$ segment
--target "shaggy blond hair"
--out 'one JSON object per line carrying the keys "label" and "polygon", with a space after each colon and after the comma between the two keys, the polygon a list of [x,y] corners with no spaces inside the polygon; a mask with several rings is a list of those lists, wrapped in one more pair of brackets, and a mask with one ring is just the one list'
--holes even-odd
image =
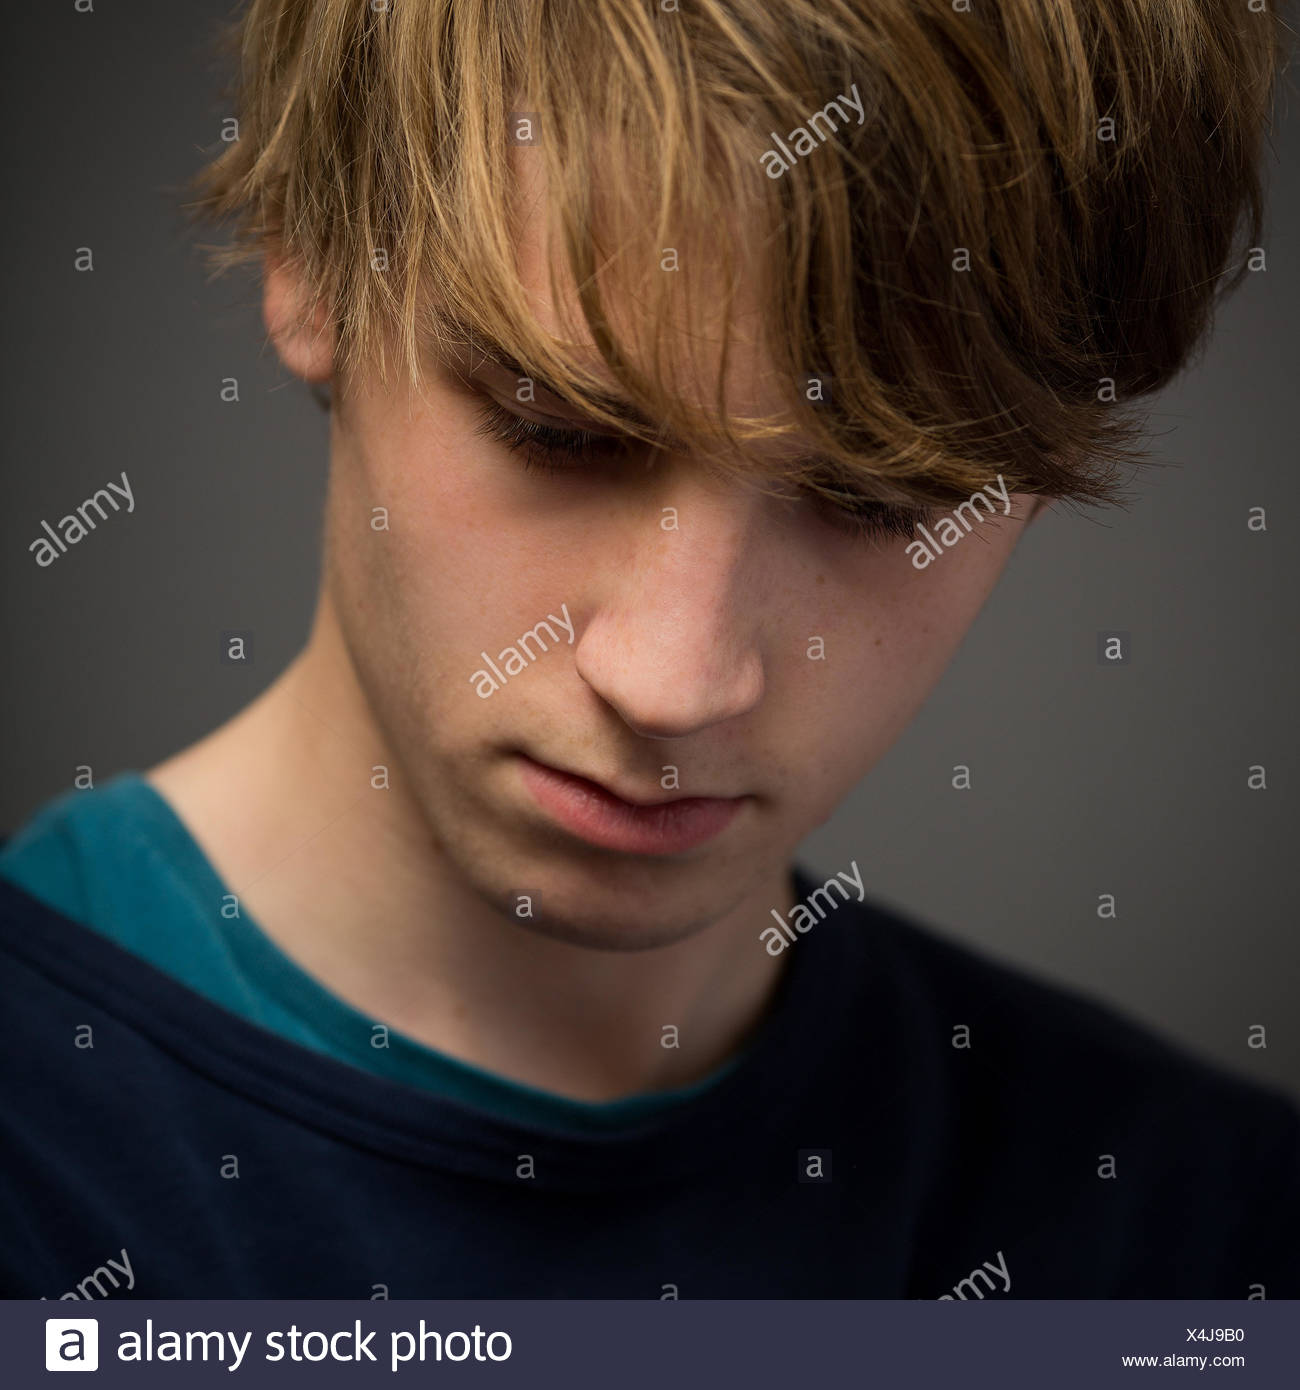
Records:
{"label": "shaggy blond hair", "polygon": [[[417,386],[447,347],[472,339],[536,375],[587,414],[647,440],[689,440],[724,467],[746,466],[735,445],[781,433],[775,423],[729,419],[723,405],[731,306],[741,268],[756,269],[768,359],[789,387],[787,424],[817,441],[819,459],[788,460],[771,471],[806,486],[950,505],[1001,473],[1010,489],[1090,502],[1116,500],[1119,473],[1145,457],[1131,403],[1171,380],[1208,328],[1217,298],[1240,282],[1263,228],[1260,156],[1284,51],[1276,9],[1212,0],[608,0],[252,0],[227,35],[238,60],[233,100],[240,136],[196,176],[192,212],[236,224],[229,244],[208,247],[214,271],[282,256],[329,309],[338,334],[337,379],[376,365],[386,382],[393,362]],[[553,241],[552,287],[574,286],[582,317],[555,338],[538,326],[517,274],[515,158],[543,160]],[[720,309],[724,328],[716,388],[706,406],[686,406],[680,345],[708,332]],[[628,423],[573,349],[585,336],[644,423]],[[818,145],[776,177],[764,151],[792,142],[815,114]],[[857,85],[863,122],[835,123],[829,103]],[[812,405],[799,380],[829,377],[830,401]],[[636,326],[618,328],[616,305],[636,305]],[[513,149],[510,135],[533,132],[538,143]]]}

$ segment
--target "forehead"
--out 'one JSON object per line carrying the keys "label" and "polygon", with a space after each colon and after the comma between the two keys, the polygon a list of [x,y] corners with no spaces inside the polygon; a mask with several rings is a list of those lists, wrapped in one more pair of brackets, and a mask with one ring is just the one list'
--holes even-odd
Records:
{"label": "forehead", "polygon": [[[760,304],[760,273],[754,254],[747,254],[735,277],[732,303],[726,312],[722,266],[711,263],[707,228],[674,228],[669,245],[631,251],[626,246],[607,248],[605,262],[597,270],[604,307],[619,342],[632,344],[640,356],[650,357],[643,296],[637,287],[669,293],[670,317],[664,352],[670,357],[678,396],[687,407],[713,410],[721,375],[725,410],[734,417],[787,420],[790,385],[775,371],[764,344],[764,319]],[[585,324],[578,292],[552,236],[545,165],[536,147],[513,146],[510,155],[516,175],[516,268],[537,325],[553,337],[577,344],[572,355],[615,400],[623,398]],[[798,440],[789,445],[764,444],[759,452],[784,455],[798,450]],[[562,268],[553,293],[549,272],[553,257]],[[593,202],[601,197],[598,161],[594,161]],[[692,304],[676,292],[678,285],[691,285]],[[682,274],[683,261],[692,257],[690,278]],[[727,336],[725,371],[722,360],[724,332]],[[666,277],[661,285],[649,284],[651,277]],[[738,237],[737,245],[753,245]]]}

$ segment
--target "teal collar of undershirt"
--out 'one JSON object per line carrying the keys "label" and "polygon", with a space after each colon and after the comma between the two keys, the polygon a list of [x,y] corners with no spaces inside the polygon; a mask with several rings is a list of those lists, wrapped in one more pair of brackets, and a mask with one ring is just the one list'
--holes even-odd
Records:
{"label": "teal collar of undershirt", "polygon": [[361,1013],[302,969],[246,914],[168,801],[136,772],[124,772],[94,790],[69,791],[46,805],[0,851],[0,873],[59,911],[106,936],[230,1011],[295,1041],[367,1071],[527,1125],[602,1132],[626,1127],[698,1096],[721,1081],[742,1060],[738,1054],[698,1083],[670,1091],[643,1094],[603,1103],[581,1102],[517,1082],[437,1051]]}

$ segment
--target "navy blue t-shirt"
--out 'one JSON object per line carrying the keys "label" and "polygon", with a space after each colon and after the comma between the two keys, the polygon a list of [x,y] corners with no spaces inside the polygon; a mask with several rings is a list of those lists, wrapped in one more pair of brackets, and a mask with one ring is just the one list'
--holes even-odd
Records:
{"label": "navy blue t-shirt", "polygon": [[[1046,984],[879,907],[848,901],[796,942],[772,1008],[735,1068],[696,1098],[599,1134],[517,1121],[350,1066],[244,1020],[7,882],[0,885],[0,1295],[9,1297],[278,1298],[1300,1298],[1300,1111],[1279,1091],[1232,1077],[1076,992]],[[808,899],[817,882],[795,869],[796,900]]]}

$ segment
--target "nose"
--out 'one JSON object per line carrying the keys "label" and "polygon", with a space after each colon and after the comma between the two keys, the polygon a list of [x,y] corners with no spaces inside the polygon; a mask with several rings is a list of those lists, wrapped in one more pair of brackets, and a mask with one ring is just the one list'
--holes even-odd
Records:
{"label": "nose", "polygon": [[[761,640],[770,587],[778,581],[764,540],[768,526],[764,497],[735,483],[697,477],[682,482],[679,476],[661,496],[673,504],[658,510],[643,497],[636,524],[644,528],[644,540],[628,554],[609,554],[598,605],[587,622],[574,656],[579,675],[613,708],[633,731],[647,738],[677,739],[747,713],[760,702],[765,687]],[[626,533],[619,530],[617,544],[623,544]]]}

